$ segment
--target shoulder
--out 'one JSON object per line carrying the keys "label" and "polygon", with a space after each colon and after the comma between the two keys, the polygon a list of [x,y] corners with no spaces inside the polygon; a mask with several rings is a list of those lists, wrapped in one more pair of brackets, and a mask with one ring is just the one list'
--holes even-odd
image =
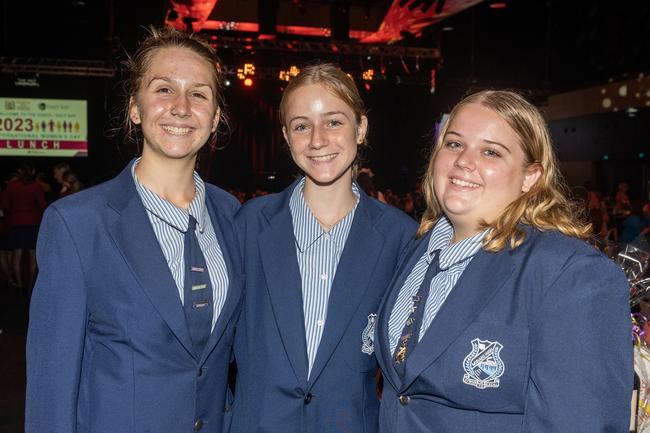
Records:
{"label": "shoulder", "polygon": [[376,216],[375,226],[382,231],[388,230],[391,232],[397,231],[404,232],[408,232],[409,235],[414,235],[418,225],[413,219],[401,210],[395,207],[382,202],[366,195],[362,200],[365,200],[368,207]]}
{"label": "shoulder", "polygon": [[[115,178],[103,183],[83,190],[73,194],[68,195],[57,200],[50,205],[48,209],[55,210],[64,215],[72,216],[79,213],[94,212],[99,208],[106,205],[112,192],[115,187]],[[128,191],[123,191],[122,194],[128,194]]]}
{"label": "shoulder", "polygon": [[282,206],[284,196],[283,193],[273,193],[251,199],[244,203],[236,216],[236,220],[241,221],[249,221],[260,217],[263,209],[267,208],[271,208],[275,209]]}
{"label": "shoulder", "polygon": [[531,267],[544,271],[548,276],[564,274],[579,274],[573,276],[576,278],[580,277],[590,279],[605,277],[619,278],[623,275],[621,269],[609,258],[583,240],[567,236],[557,231],[543,231],[528,229],[526,241],[512,253],[514,257],[518,257],[522,268]]}
{"label": "shoulder", "polygon": [[232,216],[236,213],[241,206],[239,202],[233,195],[226,191],[212,184],[206,183],[205,184],[206,195],[221,209],[226,209]]}

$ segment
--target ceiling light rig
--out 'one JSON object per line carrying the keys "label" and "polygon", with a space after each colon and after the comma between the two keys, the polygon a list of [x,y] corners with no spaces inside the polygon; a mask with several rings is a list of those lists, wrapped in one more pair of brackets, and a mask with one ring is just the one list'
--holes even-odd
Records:
{"label": "ceiling light rig", "polygon": [[300,69],[294,65],[291,65],[289,69],[287,70],[280,70],[278,77],[282,81],[288,82],[292,78],[296,76],[300,73]]}

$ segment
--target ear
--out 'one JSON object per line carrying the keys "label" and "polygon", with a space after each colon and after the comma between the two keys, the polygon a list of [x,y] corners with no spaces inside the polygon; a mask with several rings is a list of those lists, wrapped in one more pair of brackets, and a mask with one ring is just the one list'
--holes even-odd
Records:
{"label": "ear", "polygon": [[216,131],[219,124],[221,110],[220,107],[217,107],[213,121],[213,126],[212,124],[211,132],[213,133]]}
{"label": "ear", "polygon": [[364,141],[366,136],[368,125],[368,121],[367,117],[365,115],[361,116],[361,117],[359,125],[357,127],[357,144],[362,144]]}
{"label": "ear", "polygon": [[287,132],[286,126],[283,126],[282,129],[282,133],[286,142],[287,142],[287,145],[289,142]]}
{"label": "ear", "polygon": [[543,169],[539,163],[533,163],[528,166],[525,170],[525,175],[524,180],[522,186],[522,192],[527,193],[534,186],[541,176],[543,172]]}
{"label": "ear", "polygon": [[132,96],[129,100],[129,117],[131,121],[135,124],[140,124],[141,122],[140,114],[134,97]]}

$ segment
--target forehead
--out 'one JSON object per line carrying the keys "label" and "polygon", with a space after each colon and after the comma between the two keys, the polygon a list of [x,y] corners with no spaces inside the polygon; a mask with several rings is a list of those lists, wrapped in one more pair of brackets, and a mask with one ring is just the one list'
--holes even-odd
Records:
{"label": "forehead", "polygon": [[509,143],[519,145],[519,138],[517,134],[502,116],[487,106],[477,103],[469,103],[459,108],[455,114],[450,120],[448,132],[452,131],[468,137],[474,137],[482,139]]}
{"label": "forehead", "polygon": [[216,73],[213,65],[198,54],[188,48],[180,47],[164,47],[155,49],[150,55],[145,66],[144,76],[164,76],[168,78],[177,78],[202,80],[207,83],[216,84]]}
{"label": "forehead", "polygon": [[287,112],[295,114],[298,111],[311,111],[318,112],[341,111],[347,113],[352,113],[352,107],[335,93],[324,85],[317,83],[300,86],[292,91],[287,98]]}

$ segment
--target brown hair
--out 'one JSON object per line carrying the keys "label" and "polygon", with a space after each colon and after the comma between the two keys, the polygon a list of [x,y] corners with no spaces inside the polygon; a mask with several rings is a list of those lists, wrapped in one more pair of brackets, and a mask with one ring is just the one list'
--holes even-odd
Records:
{"label": "brown hair", "polygon": [[[357,124],[361,123],[361,118],[367,114],[364,103],[360,95],[357,87],[353,79],[336,65],[331,63],[318,63],[303,68],[298,75],[291,80],[284,91],[281,100],[279,108],[279,118],[282,126],[285,126],[285,118],[288,100],[290,95],[296,90],[301,87],[314,84],[320,85],[347,104],[351,108],[354,113]],[[364,136],[364,140],[361,146],[365,146],[367,142]]]}
{"label": "brown hair", "polygon": [[[132,100],[136,95],[141,86],[143,78],[149,68],[151,60],[157,50],[165,48],[181,48],[190,50],[204,60],[209,65],[213,80],[215,95],[215,106],[220,109],[220,124],[226,121],[223,108],[224,104],[222,85],[223,76],[220,62],[215,51],[209,43],[199,35],[182,32],[170,27],[156,28],[152,26],[148,29],[149,33],[143,40],[134,54],[130,56],[122,63],[126,76],[122,84],[124,101],[123,110],[121,114],[120,127],[124,139],[139,146],[141,142],[141,128],[132,122],[129,115]],[[216,134],[213,133],[209,141],[212,146],[216,139]]]}
{"label": "brown hair", "polygon": [[525,239],[525,233],[519,225],[524,223],[540,230],[557,230],[566,235],[579,238],[587,238],[592,230],[586,221],[582,207],[570,199],[568,190],[559,171],[557,160],[552,147],[550,136],[546,123],[538,110],[521,96],[511,91],[486,90],[466,97],[453,108],[435,143],[423,182],[423,189],[427,207],[423,215],[417,235],[421,236],[431,230],[439,218],[443,215],[443,211],[435,195],[433,180],[434,161],[444,142],[448,126],[463,106],[470,104],[479,104],[490,109],[503,118],[518,136],[525,159],[525,168],[535,163],[541,167],[542,173],[540,177],[528,192],[522,194],[505,208],[493,222],[483,222],[482,227],[491,229],[483,240],[483,248],[488,251],[501,251],[508,245],[513,249],[519,246]]}

